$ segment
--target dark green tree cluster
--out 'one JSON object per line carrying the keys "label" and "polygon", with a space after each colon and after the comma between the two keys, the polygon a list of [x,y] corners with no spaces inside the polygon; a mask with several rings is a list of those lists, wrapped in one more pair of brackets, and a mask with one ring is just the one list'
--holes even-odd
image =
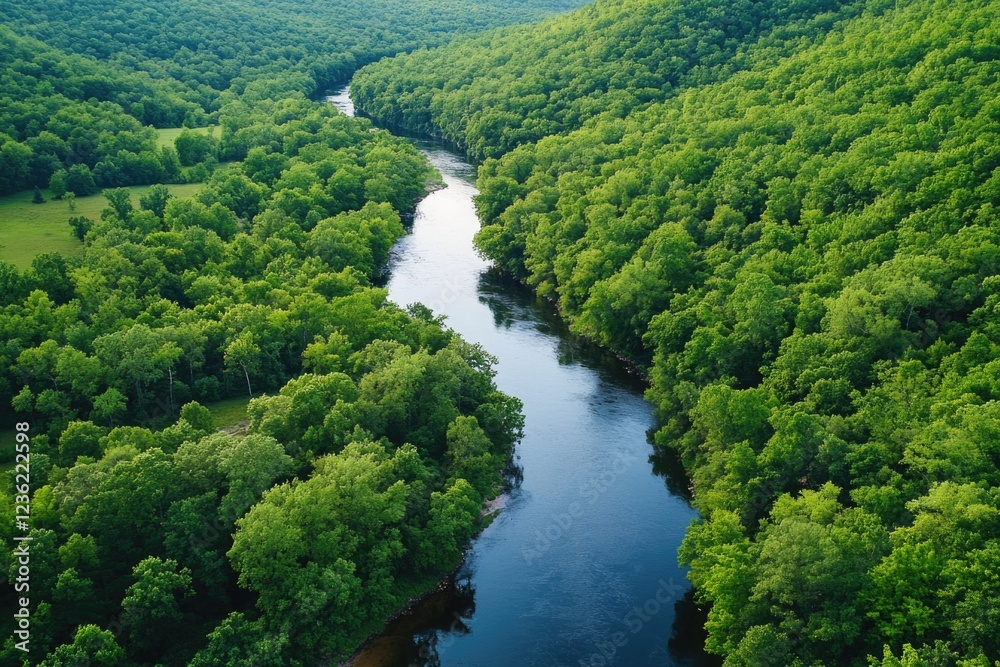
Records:
{"label": "dark green tree cluster", "polygon": [[0,7],[0,22],[60,49],[115,63],[127,69],[148,72],[159,78],[173,78],[200,96],[200,101],[207,110],[220,91],[242,87],[264,76],[278,76],[293,72],[307,75],[311,93],[345,81],[357,66],[390,55],[446,42],[455,34],[533,20],[583,5],[583,0],[416,0],[403,4],[390,0],[371,0],[362,4],[351,0],[320,0],[308,3],[279,0],[244,1],[222,4],[208,0],[166,0],[152,5],[135,0],[95,0],[82,6],[69,0],[56,0],[42,4],[26,0],[9,0]]}
{"label": "dark green tree cluster", "polygon": [[[400,220],[435,174],[414,146],[321,104],[295,99],[226,109],[219,151],[246,153],[242,164],[216,172],[195,198],[177,199],[157,185],[135,204],[125,189],[105,190],[109,205],[99,219],[82,226],[86,254],[77,260],[41,254],[24,273],[0,263],[1,399],[32,425],[32,640],[27,665],[303,665],[352,651],[376,623],[455,566],[479,522],[484,499],[496,494],[522,424],[519,402],[496,391],[488,354],[458,338],[424,308],[399,309],[369,279],[380,274],[392,243],[405,232]],[[205,402],[240,394],[253,396],[246,435],[217,432]],[[0,523],[5,542],[13,538],[13,498],[5,486]],[[3,664],[19,664],[23,654],[6,641]],[[8,583],[17,569],[6,552],[1,576]]]}
{"label": "dark green tree cluster", "polygon": [[[707,648],[735,666],[846,664],[988,666],[1000,661],[1000,366],[1000,217],[1000,15],[989,1],[871,1],[823,35],[778,43],[769,36],[743,47],[747,68],[717,83],[687,86],[672,99],[623,115],[608,111],[571,133],[527,144],[481,166],[477,205],[485,224],[476,241],[486,255],[543,294],[557,299],[573,328],[629,356],[648,372],[661,421],[655,443],[678,451],[691,475],[701,519],[692,527],[680,553],[702,602],[709,606]],[[399,83],[428,63],[465,58],[470,44],[396,60],[379,71]],[[573,28],[573,17],[539,28],[538,43],[551,43],[554,27]],[[435,97],[422,113],[444,113],[450,96]],[[458,75],[435,86],[459,91],[470,82]],[[468,50],[477,62],[490,62],[492,51]],[[521,48],[531,52],[533,31],[523,31]],[[562,86],[562,70],[554,69],[551,89]],[[496,94],[517,99],[515,88],[498,88]],[[587,44],[588,35],[566,35]]]}
{"label": "dark green tree cluster", "polygon": [[[50,187],[58,198],[68,191],[84,197],[104,187],[179,181],[181,168],[173,148],[156,146],[156,133],[148,124],[163,126],[179,125],[189,110],[201,107],[180,97],[181,87],[78,56],[69,56],[28,38],[22,38],[0,25],[0,91],[0,196],[35,187]],[[127,112],[138,105],[155,112],[156,116]]]}
{"label": "dark green tree cluster", "polygon": [[[168,78],[154,78],[145,72],[137,71],[113,62],[105,62],[57,48],[24,35],[22,30],[6,25],[0,25],[0,36],[4,47],[0,52],[0,79],[5,103],[0,111],[0,130],[19,140],[37,136],[52,116],[61,109],[94,100],[113,103],[144,125],[163,127],[180,126],[186,114],[199,108],[199,103],[182,83]],[[73,114],[65,114],[64,123],[69,121]]]}
{"label": "dark green tree cluster", "polygon": [[803,2],[796,0],[631,0],[625,1],[600,0],[584,9],[537,26],[515,27],[461,40],[448,48],[427,50],[370,65],[353,77],[352,96],[362,111],[386,125],[444,139],[466,151],[473,160],[500,157],[517,146],[581,127],[589,118],[603,114],[621,117],[636,109],[671,97],[691,86],[721,80],[752,64],[746,46],[765,36],[767,44],[779,45],[825,32],[835,22],[858,12],[857,3],[846,0]]}

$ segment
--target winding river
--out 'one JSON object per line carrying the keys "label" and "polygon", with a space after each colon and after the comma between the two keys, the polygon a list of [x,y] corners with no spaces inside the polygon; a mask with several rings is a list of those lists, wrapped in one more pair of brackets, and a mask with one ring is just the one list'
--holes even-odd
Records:
{"label": "winding river", "polygon": [[[655,459],[645,433],[654,424],[651,406],[643,400],[643,386],[617,359],[573,337],[548,303],[496,273],[474,252],[473,237],[480,226],[473,207],[475,170],[458,155],[433,143],[417,143],[443,177],[446,187],[427,196],[417,208],[411,233],[394,246],[388,292],[398,305],[420,302],[446,317],[448,325],[498,358],[496,381],[500,389],[523,400],[527,428],[515,454],[524,476],[514,490],[500,499],[503,509],[472,545],[457,578],[401,616],[354,657],[354,667],[432,665],[473,667],[710,665],[701,650],[703,620],[691,601],[690,587],[675,557],[685,530],[696,514],[683,496],[685,484],[667,462]],[[350,116],[355,111],[346,88],[327,99]]]}

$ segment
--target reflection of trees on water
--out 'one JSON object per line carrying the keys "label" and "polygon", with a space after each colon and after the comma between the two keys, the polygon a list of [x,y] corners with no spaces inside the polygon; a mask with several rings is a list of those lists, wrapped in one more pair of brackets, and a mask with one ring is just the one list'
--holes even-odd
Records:
{"label": "reflection of trees on water", "polygon": [[422,630],[413,636],[413,657],[407,664],[411,667],[439,667],[441,663],[441,654],[451,646],[457,638],[470,634],[472,630],[467,623],[475,614],[475,591],[473,587],[470,573],[462,578],[453,580],[452,587],[445,593],[448,597],[445,611],[436,618],[427,623]]}
{"label": "reflection of trees on water", "polygon": [[554,338],[559,363],[563,365],[580,364],[601,373],[602,378],[621,379],[634,383],[636,378],[630,375],[618,359],[598,346],[573,334],[558,312],[553,303],[537,296],[529,289],[498,269],[490,269],[481,275],[478,288],[479,301],[489,308],[493,316],[495,326],[500,329],[509,329],[519,323],[527,323],[540,334]]}
{"label": "reflection of trees on water", "polygon": [[670,639],[667,644],[669,653],[675,664],[679,666],[716,667],[722,664],[721,658],[707,654],[704,650],[704,644],[707,637],[707,633],[704,626],[707,619],[707,610],[699,608],[695,602],[693,588],[675,603],[675,616]]}
{"label": "reflection of trees on water", "polygon": [[479,301],[488,307],[492,313],[495,327],[499,329],[509,329],[519,320],[527,319],[522,315],[520,317],[516,314],[509,283],[515,284],[494,269],[490,269],[481,275],[478,288]]}
{"label": "reflection of trees on water", "polygon": [[491,268],[481,275],[478,287],[479,301],[488,307],[493,314],[495,327],[507,329],[520,322],[530,323],[535,330],[544,335],[558,338],[558,344],[567,348],[566,353],[572,356],[580,352],[574,348],[580,342],[571,332],[558,313],[554,304],[537,296],[528,288],[497,268]]}
{"label": "reflection of trees on water", "polygon": [[524,474],[523,467],[515,461],[514,454],[512,454],[511,458],[508,462],[504,470],[504,480],[505,484],[504,491],[508,492],[520,486],[523,481]]}
{"label": "reflection of trees on water", "polygon": [[[602,380],[619,386],[624,385],[643,392],[647,384],[627,369],[623,362],[607,351],[574,335],[569,329],[551,303],[537,297],[527,288],[509,276],[492,268],[481,275],[478,288],[479,301],[488,307],[493,315],[494,325],[499,329],[508,330],[520,323],[529,323],[538,333],[555,338],[557,358],[561,365],[579,364],[598,372]],[[679,457],[672,452],[658,449],[649,458],[654,473],[663,478],[669,491],[691,503],[691,496],[688,478]],[[647,435],[651,443],[654,431]]]}
{"label": "reflection of trees on water", "polygon": [[[690,505],[693,499],[690,486],[690,482],[679,455],[671,450],[660,448],[654,448],[654,452],[649,458],[654,474],[663,478],[667,488],[671,494],[683,499]],[[649,432],[650,440],[653,432]]]}

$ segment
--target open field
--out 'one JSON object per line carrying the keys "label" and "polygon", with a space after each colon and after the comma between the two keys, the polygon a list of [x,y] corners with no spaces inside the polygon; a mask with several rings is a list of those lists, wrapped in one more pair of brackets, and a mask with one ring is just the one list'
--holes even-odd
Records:
{"label": "open field", "polygon": [[[32,204],[33,191],[27,191],[0,198],[0,261],[9,262],[20,269],[27,268],[35,256],[42,252],[57,252],[66,256],[80,255],[83,246],[72,234],[68,221],[70,217],[80,215],[96,221],[108,201],[101,195],[76,198],[76,211],[71,212],[66,201],[54,200],[48,190],[42,190],[46,200],[45,204]],[[192,196],[200,187],[199,183],[190,184],[168,185],[174,196],[181,197]],[[157,129],[160,145],[173,145],[176,138],[184,128]],[[139,197],[148,190],[149,186],[128,187],[133,196],[133,202],[137,207]],[[215,126],[208,128],[195,128],[196,132],[210,132],[218,136],[220,127]],[[186,173],[191,168],[183,168]],[[224,168],[228,163],[219,166]]]}
{"label": "open field", "polygon": [[[68,223],[70,217],[79,215],[95,220],[99,219],[101,210],[107,206],[107,199],[100,194],[88,197],[76,198],[76,212],[70,212],[67,202],[51,199],[51,194],[46,190],[42,192],[47,201],[43,204],[32,204],[33,191],[28,191],[0,198],[0,260],[12,263],[20,269],[28,267],[35,256],[43,252],[57,252],[67,256],[80,255],[84,246],[73,235]],[[179,197],[191,196],[200,188],[200,184],[168,185],[172,195]],[[150,186],[130,187],[134,205],[138,206],[139,198]]]}
{"label": "open field", "polygon": [[212,414],[216,429],[224,429],[232,427],[236,425],[240,422],[247,419],[247,409],[250,397],[241,397],[239,398],[229,399],[206,405],[206,406]]}
{"label": "open field", "polygon": [[[156,131],[159,133],[158,142],[159,146],[173,146],[177,136],[186,128],[163,128]],[[212,126],[207,128],[193,128],[192,131],[199,133],[210,133],[217,138],[220,134],[220,126]]]}

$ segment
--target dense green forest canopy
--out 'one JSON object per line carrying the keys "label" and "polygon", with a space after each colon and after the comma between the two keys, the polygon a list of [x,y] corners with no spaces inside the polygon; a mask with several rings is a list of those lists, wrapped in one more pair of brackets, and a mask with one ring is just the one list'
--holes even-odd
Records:
{"label": "dense green forest canopy", "polygon": [[25,0],[11,0],[0,5],[0,22],[60,49],[114,63],[123,69],[148,72],[158,79],[173,78],[200,95],[206,108],[216,93],[270,74],[307,73],[319,89],[341,82],[360,64],[400,52],[442,43],[458,33],[532,20],[584,4],[579,0],[416,0],[404,3],[387,0],[319,0],[309,3],[286,0],[262,0],[258,2],[195,0],[167,0],[153,4],[136,0],[98,0],[82,4],[64,0],[42,3]]}
{"label": "dense green forest canopy", "polygon": [[[383,55],[419,50],[364,68],[353,84],[360,106],[385,123],[446,138],[481,159],[478,244],[486,257],[558,303],[575,330],[628,356],[648,374],[661,423],[655,444],[678,452],[689,470],[700,514],[680,552],[708,615],[708,648],[734,666],[831,664],[984,667],[1000,663],[1000,226],[1000,22],[993,2],[940,0],[604,2],[532,27],[507,28],[430,51],[452,34],[541,17],[575,3],[346,2],[27,3],[0,4],[0,194],[46,185],[85,196],[105,188],[110,205],[98,219],[74,217],[71,230],[86,244],[80,259],[42,253],[25,272],[0,262],[0,401],[32,426],[32,665],[303,665],[348,653],[392,611],[457,563],[520,433],[519,402],[496,391],[488,353],[459,339],[421,305],[400,310],[375,285],[406,214],[436,176],[413,146],[306,98]],[[252,397],[244,434],[219,433],[205,404],[238,394]],[[196,197],[180,199],[155,186],[136,205],[119,185],[205,180]],[[182,126],[218,129],[218,134],[186,132],[162,147],[153,128]],[[14,534],[14,486],[5,486],[0,535]],[[0,557],[0,573],[12,577],[10,553]],[[3,660],[22,657],[8,641]]]}
{"label": "dense green forest canopy", "polygon": [[[54,173],[75,169],[93,177],[93,170],[103,163],[104,176],[98,171],[97,179],[105,186],[175,182],[179,179],[180,169],[172,149],[158,150],[155,131],[149,125],[178,126],[193,114],[206,117],[198,104],[184,97],[185,88],[175,81],[156,80],[145,74],[128,71],[84,57],[67,54],[0,26],[0,183],[0,195],[13,193],[35,186],[47,187]],[[125,180],[112,175],[125,167],[129,175]],[[76,192],[83,195],[92,194],[98,185]]]}
{"label": "dense green forest canopy", "polygon": [[457,33],[531,20],[583,4],[580,0],[520,0],[510,1],[420,0],[416,2],[332,0],[305,3],[276,0],[261,2],[195,0],[156,2],[101,0],[85,3],[12,1],[0,5],[0,196],[47,184],[54,173],[80,165],[93,172],[102,161],[106,165],[94,177],[97,188],[177,181],[174,156],[153,147],[147,127],[201,127],[216,121],[220,110],[231,100],[277,99],[294,95],[311,96],[347,79],[358,66],[395,53],[442,43]]}
{"label": "dense green forest canopy", "polygon": [[[607,89],[600,60],[582,53],[567,69],[521,67],[567,44],[597,44],[618,25],[655,10],[637,2],[599,5],[534,28],[514,29],[377,64],[358,75],[359,100],[379,118],[448,136],[480,156],[507,154],[480,167],[478,209],[485,224],[476,241],[486,256],[558,304],[575,329],[627,355],[648,372],[661,423],[655,443],[680,453],[692,477],[700,519],[690,530],[681,553],[701,601],[709,605],[708,648],[733,665],[953,665],[985,667],[1000,663],[1000,334],[1000,15],[991,1],[874,0],[845,7],[837,24],[817,21],[785,41],[779,28],[733,50],[733,70],[692,67],[660,102],[647,104],[646,75],[618,83],[624,107],[599,107],[588,121],[555,98],[568,80],[594,92]],[[488,105],[458,109],[489,86]],[[581,128],[507,150],[546,132]],[[480,130],[473,117],[493,120]]]}
{"label": "dense green forest canopy", "polygon": [[[348,655],[378,623],[455,564],[478,524],[483,500],[496,494],[521,426],[519,403],[495,390],[489,355],[464,342],[420,305],[403,312],[372,284],[404,229],[400,220],[437,176],[414,146],[323,104],[294,100],[231,103],[222,110],[219,151],[242,161],[215,173],[193,199],[172,198],[164,186],[153,187],[136,207],[125,189],[104,191],[111,205],[100,216],[79,225],[86,251],[79,260],[41,253],[25,273],[0,262],[0,400],[31,426],[32,638],[30,664],[294,665],[313,664],[322,655]],[[217,433],[205,403],[240,394],[252,396],[246,435]],[[14,532],[14,498],[5,491],[0,530],[8,542]],[[17,562],[5,551],[0,572],[12,583]],[[4,665],[22,656],[10,639],[3,648]]]}
{"label": "dense green forest canopy", "polygon": [[673,96],[686,87],[721,80],[751,65],[750,46],[761,39],[760,49],[785,49],[789,43],[825,32],[835,21],[858,12],[858,4],[842,0],[803,2],[796,0],[629,0],[625,1],[601,0],[581,10],[536,26],[515,27],[461,40],[445,49],[425,50],[365,67],[352,79],[352,97],[365,113],[387,125],[442,138],[465,150],[475,160],[501,156],[516,146],[579,127],[588,119],[605,112],[620,118],[638,108]]}
{"label": "dense green forest canopy", "polygon": [[[414,146],[307,98],[381,56],[443,42],[456,33],[534,19],[581,3],[556,0],[509,2],[358,2],[2,3],[0,10],[0,195],[47,186],[50,196],[105,194],[110,205],[98,217],[73,216],[64,230],[84,242],[80,258],[41,252],[25,271],[0,262],[0,397],[5,425],[31,424],[31,652],[26,658],[6,632],[1,654],[4,665],[304,665],[347,655],[391,614],[454,568],[479,522],[484,500],[498,492],[522,425],[519,401],[496,391],[490,355],[460,339],[422,305],[401,309],[377,285],[405,217],[438,177]],[[206,404],[241,395],[250,399],[247,424],[234,434],[218,431]],[[0,538],[11,544],[22,487],[10,473],[0,501]],[[205,182],[193,198],[175,198],[162,183]],[[0,558],[0,577],[13,584],[18,565],[7,551]],[[136,202],[122,186],[157,183]],[[166,142],[154,128],[189,127]]]}

